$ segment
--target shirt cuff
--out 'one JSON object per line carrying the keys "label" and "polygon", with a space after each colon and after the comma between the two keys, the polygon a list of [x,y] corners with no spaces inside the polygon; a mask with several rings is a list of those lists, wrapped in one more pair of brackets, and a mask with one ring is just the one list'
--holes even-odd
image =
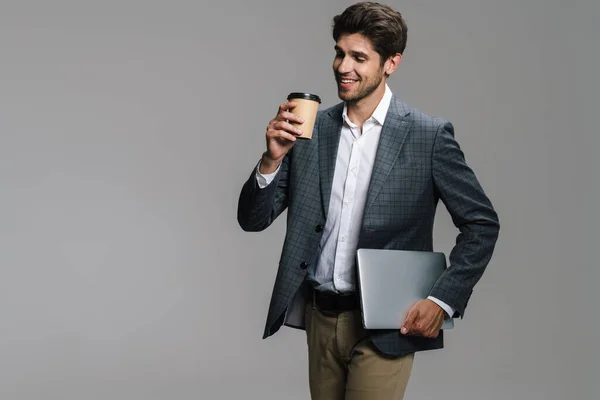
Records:
{"label": "shirt cuff", "polygon": [[259,172],[259,168],[261,164],[262,160],[258,162],[256,169],[256,176],[257,182],[260,188],[262,189],[269,185],[279,171],[281,164],[280,164],[274,172],[270,174],[262,174]]}
{"label": "shirt cuff", "polygon": [[428,296],[428,299],[434,302],[438,305],[445,311],[447,315],[445,319],[451,319],[455,312],[454,309],[442,301],[432,296]]}

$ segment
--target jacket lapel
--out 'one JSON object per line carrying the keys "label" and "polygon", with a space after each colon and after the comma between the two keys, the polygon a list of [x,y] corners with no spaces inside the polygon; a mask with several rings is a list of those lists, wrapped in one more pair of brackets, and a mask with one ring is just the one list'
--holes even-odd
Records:
{"label": "jacket lapel", "polygon": [[394,96],[392,100],[381,132],[374,164],[364,212],[365,216],[376,199],[376,198],[398,157],[406,137],[410,129],[411,121],[408,117],[409,111],[407,107]]}
{"label": "jacket lapel", "polygon": [[[373,203],[392,168],[399,154],[406,137],[410,129],[409,109],[393,95],[380,136],[365,207],[365,215]],[[324,214],[327,218],[330,200],[337,153],[342,126],[342,115],[344,103],[340,103],[330,109],[325,117],[318,135],[320,186]]]}
{"label": "jacket lapel", "polygon": [[340,103],[330,109],[324,119],[318,139],[319,145],[319,165],[321,192],[323,207],[324,216],[327,217],[332,188],[333,179],[341,131],[343,122],[342,121],[343,103]]}

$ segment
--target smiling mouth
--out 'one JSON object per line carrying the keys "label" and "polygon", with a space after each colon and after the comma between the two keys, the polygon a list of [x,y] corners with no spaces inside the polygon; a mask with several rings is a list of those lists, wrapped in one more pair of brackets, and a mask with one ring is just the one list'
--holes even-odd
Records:
{"label": "smiling mouth", "polygon": [[355,79],[342,78],[338,78],[338,86],[340,90],[349,90],[359,81]]}

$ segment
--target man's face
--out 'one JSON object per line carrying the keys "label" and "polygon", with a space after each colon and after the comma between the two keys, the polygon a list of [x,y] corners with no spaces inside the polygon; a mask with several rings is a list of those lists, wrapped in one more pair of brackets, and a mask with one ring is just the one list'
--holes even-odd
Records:
{"label": "man's face", "polygon": [[342,101],[352,103],[356,103],[372,94],[384,81],[384,67],[381,66],[381,59],[379,54],[374,50],[370,40],[360,34],[347,34],[341,36],[335,46],[336,55],[334,59],[333,66],[334,73],[338,87],[338,95]]}

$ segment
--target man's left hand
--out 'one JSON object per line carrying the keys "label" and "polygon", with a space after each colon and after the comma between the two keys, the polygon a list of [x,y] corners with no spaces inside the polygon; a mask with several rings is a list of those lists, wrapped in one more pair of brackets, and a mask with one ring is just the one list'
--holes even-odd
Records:
{"label": "man's left hand", "polygon": [[410,310],[401,328],[401,333],[407,335],[415,335],[430,338],[436,338],[439,334],[441,328],[446,314],[444,310],[434,302],[429,299],[424,299],[416,303]]}

